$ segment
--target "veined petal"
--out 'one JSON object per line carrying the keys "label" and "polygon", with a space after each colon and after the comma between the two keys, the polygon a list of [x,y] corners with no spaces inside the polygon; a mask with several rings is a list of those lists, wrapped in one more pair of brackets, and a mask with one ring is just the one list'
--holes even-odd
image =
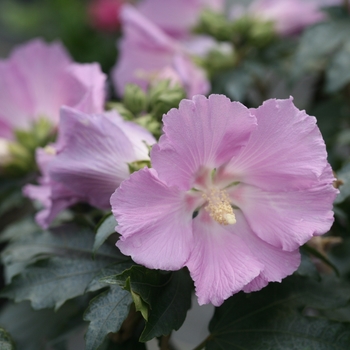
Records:
{"label": "veined petal", "polygon": [[334,220],[333,215],[332,204],[338,191],[329,183],[320,181],[316,186],[301,190],[273,192],[260,189],[254,186],[243,185],[238,185],[230,190],[229,194],[234,204],[240,208],[254,233],[264,241],[280,249],[287,251],[293,251],[308,241],[313,235],[317,235],[325,233],[329,230]]}
{"label": "veined petal", "polygon": [[248,144],[226,167],[226,171],[237,180],[268,190],[277,191],[288,191],[292,189],[298,189],[307,188],[318,182],[327,164],[327,155],[325,145],[316,123],[316,119],[297,109],[291,99],[285,100],[270,99],[257,109],[250,111],[257,117],[258,127],[252,134]]}
{"label": "veined petal", "polygon": [[134,261],[147,267],[155,269],[174,270],[182,268],[186,262],[193,247],[192,222],[192,214],[196,206],[195,202],[183,192],[175,187],[169,187],[158,179],[156,170],[145,168],[132,174],[129,179],[124,181],[111,197],[112,211],[118,223],[117,229],[121,236],[117,244],[123,254],[131,256]]}
{"label": "veined petal", "polygon": [[165,134],[160,139],[159,143],[153,147],[151,154],[152,165],[157,171],[161,179],[171,186],[175,185],[184,190],[191,188],[198,173],[203,167],[211,170],[220,166],[239,153],[247,143],[251,133],[256,128],[256,119],[252,116],[247,108],[238,102],[232,102],[226,97],[222,95],[211,95],[207,98],[198,94],[191,100],[182,100],[178,109],[172,109],[163,117],[164,126],[163,130]]}
{"label": "veined petal", "polygon": [[254,256],[247,243],[242,240],[237,233],[237,232],[246,230],[246,226],[239,222],[233,225],[223,226],[213,221],[209,216],[207,212],[202,210],[194,220],[193,227],[195,245],[186,264],[195,283],[197,297],[200,305],[208,303],[218,306],[222,304],[227,298],[243,289],[246,285],[259,275],[265,266]]}
{"label": "veined petal", "polygon": [[99,115],[88,115],[68,107],[62,107],[60,128],[61,136],[64,142],[64,146],[50,164],[50,176],[53,180],[64,184],[74,192],[88,198],[88,202],[93,205],[102,208],[109,208],[109,200],[111,195],[121,182],[129,176],[129,169],[127,163],[135,160],[132,144],[119,127],[103,114]]}
{"label": "veined petal", "polygon": [[282,279],[296,271],[300,263],[300,256],[299,249],[290,252],[288,251],[284,251],[267,243],[254,234],[242,213],[238,209],[235,213],[237,222],[241,228],[237,230],[237,234],[248,247],[255,258],[264,265],[264,267],[259,275],[242,289],[246,292],[256,291],[259,290],[268,284],[268,282],[281,282]]}

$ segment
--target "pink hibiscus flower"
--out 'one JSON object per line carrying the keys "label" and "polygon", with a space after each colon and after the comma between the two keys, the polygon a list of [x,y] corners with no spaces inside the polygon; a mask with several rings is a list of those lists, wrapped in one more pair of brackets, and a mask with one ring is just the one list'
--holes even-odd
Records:
{"label": "pink hibiscus flower", "polygon": [[332,204],[337,192],[332,184],[334,179],[327,157],[326,149],[315,119],[295,107],[291,100],[269,100],[257,109],[249,109],[237,102],[232,102],[223,95],[211,95],[208,99],[199,95],[190,100],[183,100],[178,109],[172,109],[164,118],[164,133],[151,152],[152,169],[145,168],[132,174],[129,179],[124,181],[111,197],[112,210],[118,222],[117,230],[121,235],[117,245],[124,254],[131,256],[134,261],[152,269],[175,270],[187,266],[195,283],[196,291],[200,304],[211,303],[217,306],[233,294],[242,290],[249,292],[258,290],[267,285],[269,281],[279,281],[296,270],[300,262],[299,247],[315,235],[320,235],[328,231],[333,221]]}
{"label": "pink hibiscus flower", "polygon": [[315,1],[295,0],[255,0],[248,9],[248,13],[252,14],[259,18],[274,21],[276,30],[282,36],[296,34],[308,26],[321,21],[325,19],[326,17],[325,13],[321,11],[320,7],[322,4],[319,0]]}
{"label": "pink hibiscus flower", "polygon": [[121,16],[123,25],[124,35],[120,43],[120,57],[112,73],[112,78],[118,94],[123,95],[124,91],[125,85],[129,83],[134,83],[146,90],[150,83],[158,78],[165,69],[172,69],[175,82],[179,80],[187,92],[187,96],[191,97],[195,94],[204,94],[209,91],[210,85],[206,78],[204,71],[193,63],[188,52],[182,44],[169,36],[153,23],[151,22],[133,7],[129,5],[124,5]]}
{"label": "pink hibiscus flower", "polygon": [[42,203],[43,208],[37,215],[36,220],[40,226],[46,229],[59,212],[77,202],[85,202],[102,209],[110,209],[109,198],[119,184],[130,175],[128,164],[137,161],[149,159],[147,146],[156,142],[153,136],[143,128],[131,122],[126,122],[115,112],[106,112],[102,114],[86,114],[68,107],[62,107],[59,128],[59,138],[56,144],[37,151],[37,159],[42,175],[39,181],[39,185],[26,185],[23,191],[26,196]]}
{"label": "pink hibiscus flower", "polygon": [[192,27],[194,27],[199,18],[201,11],[206,8],[220,12],[224,10],[224,0],[144,0],[136,5],[139,11],[153,23],[163,30],[169,35],[174,38],[180,39],[188,37],[190,35]]}
{"label": "pink hibiscus flower", "polygon": [[38,38],[20,46],[13,51],[8,59],[0,61],[0,137],[12,139],[14,130],[18,129],[27,130],[40,118],[46,118],[52,123],[53,127],[57,125],[59,117],[59,108],[64,104],[88,113],[98,113],[103,111],[105,99],[105,85],[106,77],[102,72],[98,64],[77,64],[73,62],[64,48],[59,42],[47,44]]}

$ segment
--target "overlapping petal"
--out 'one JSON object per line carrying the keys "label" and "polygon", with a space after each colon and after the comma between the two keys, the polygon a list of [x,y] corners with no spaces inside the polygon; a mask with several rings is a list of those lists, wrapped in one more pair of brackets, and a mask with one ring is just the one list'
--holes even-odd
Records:
{"label": "overlapping petal", "polygon": [[[239,180],[266,190],[277,191],[287,191],[307,188],[314,185],[322,175],[327,165],[327,155],[324,142],[316,123],[316,119],[297,109],[291,99],[285,100],[270,99],[257,109],[251,111],[257,118],[258,127],[252,134],[248,144],[242,151],[227,164],[226,169],[232,176]],[[329,181],[334,181],[332,176]]]}
{"label": "overlapping petal", "polygon": [[255,257],[250,249],[249,245],[238,236],[236,232],[247,229],[240,220],[236,225],[223,226],[215,222],[211,219],[206,211],[201,211],[197,217],[193,220],[193,234],[195,243],[191,252],[191,256],[186,264],[195,283],[197,297],[200,305],[210,303],[216,306],[221,305],[224,300],[243,289],[243,287],[257,277],[264,268],[264,265]]}
{"label": "overlapping petal", "polygon": [[226,97],[222,95],[212,95],[208,98],[199,95],[190,100],[182,100],[178,109],[173,109],[163,118],[164,126],[163,130],[165,134],[161,138],[159,144],[154,146],[151,153],[152,165],[157,171],[161,179],[165,181],[170,185],[175,185],[182,189],[190,190],[201,168],[214,169],[224,164],[240,152],[247,143],[251,133],[256,128],[256,119],[250,113],[248,109],[238,102],[232,102]]}
{"label": "overlapping petal", "polygon": [[[209,88],[209,84],[203,71],[192,62],[181,43],[177,41],[169,36],[153,23],[131,6],[125,5],[121,15],[124,35],[120,43],[120,57],[112,73],[112,78],[117,91],[121,96],[124,92],[124,88],[127,83],[134,83],[146,90],[149,85],[165,67],[169,67],[175,70],[179,76],[183,78],[183,84],[188,96],[192,97],[192,94],[203,93],[207,93]],[[181,73],[186,69],[186,77]],[[179,55],[182,59],[179,65]]]}
{"label": "overlapping petal", "polygon": [[135,262],[142,264],[150,268],[169,270],[181,269],[185,264],[193,247],[192,224],[192,215],[197,203],[176,187],[169,187],[159,179],[154,169],[145,168],[132,174],[128,180],[124,181],[111,198],[112,211],[118,222],[117,230],[122,235],[117,245],[125,255],[131,255]]}
{"label": "overlapping petal", "polygon": [[[127,163],[135,161],[135,157],[132,143],[122,130],[112,121],[114,116],[117,118],[116,112],[105,115],[88,115],[68,107],[63,107],[61,110],[60,133],[64,143],[64,147],[52,161],[50,164],[50,176],[54,181],[62,183],[76,193],[86,197],[89,203],[98,207],[105,208],[109,208],[109,199],[111,195],[121,182],[129,176],[129,169]],[[146,144],[144,147],[147,150]]]}

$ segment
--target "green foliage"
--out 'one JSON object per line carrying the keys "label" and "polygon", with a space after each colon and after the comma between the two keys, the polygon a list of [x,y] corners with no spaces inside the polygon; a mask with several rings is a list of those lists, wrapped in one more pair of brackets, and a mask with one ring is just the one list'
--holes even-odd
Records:
{"label": "green foliage", "polygon": [[228,350],[241,348],[253,350],[280,349],[316,349],[320,350],[339,349],[348,349],[350,342],[350,325],[331,321],[323,318],[311,317],[306,315],[319,315],[319,310],[333,308],[341,304],[345,305],[349,297],[349,285],[344,285],[332,279],[320,282],[309,280],[295,275],[284,280],[282,284],[272,283],[262,290],[256,293],[248,294],[240,293],[232,297],[216,310],[209,327],[211,334],[206,341],[206,349],[211,350],[224,349]]}
{"label": "green foliage", "polygon": [[127,259],[117,251],[119,250],[115,247],[107,245],[102,246],[92,260],[92,247],[95,234],[87,229],[82,229],[75,226],[63,226],[50,232],[38,233],[21,238],[8,246],[5,252],[4,264],[7,270],[14,264],[22,263],[22,269],[18,275],[13,278],[11,283],[2,291],[2,295],[12,298],[16,301],[30,300],[34,309],[53,307],[57,309],[67,300],[83,294],[91,281],[103,268],[116,262],[122,262]]}
{"label": "green foliage", "polygon": [[10,334],[4,329],[0,327],[0,349],[3,350],[15,350],[15,346],[12,339]]}
{"label": "green foliage", "polygon": [[307,72],[317,72],[326,71],[326,81],[325,90],[328,92],[333,92],[343,87],[350,82],[350,75],[349,73],[350,65],[348,60],[350,47],[350,18],[336,18],[309,28],[305,32],[301,39],[295,57],[293,77],[298,78]]}
{"label": "green foliage", "polygon": [[[120,283],[133,294],[134,299],[140,297],[141,308],[143,315],[147,315],[146,325],[139,340],[144,342],[156,337],[170,334],[172,330],[178,330],[183,323],[185,319],[187,312],[191,305],[192,282],[188,274],[187,270],[183,269],[172,273],[167,273],[156,270],[150,270],[140,266],[134,266],[119,275],[106,279],[106,282],[113,283]],[[146,303],[148,307],[148,311],[143,310]]]}
{"label": "green foliage", "polygon": [[[59,336],[61,342],[68,339],[68,336],[76,329],[72,329],[72,324],[74,324],[74,328],[82,325],[82,306],[84,306],[83,300],[78,301],[69,301],[59,310],[55,312],[49,309],[38,310],[34,311],[31,307],[29,302],[24,302],[17,304],[9,303],[2,308],[0,312],[0,324],[6,328],[13,335],[13,339],[16,345],[18,350],[38,350],[43,348],[43,344],[47,341],[51,345],[56,344]],[[71,322],[76,320],[76,323]],[[72,320],[69,322],[66,320]],[[64,332],[70,332],[67,334]]]}
{"label": "green foliage", "polygon": [[115,227],[117,226],[117,222],[111,212],[110,214],[108,214],[103,218],[101,220],[96,229],[96,234],[94,243],[93,248],[93,253],[95,254],[96,252],[106,240],[109,236],[115,233]]}
{"label": "green foliage", "polygon": [[97,350],[110,332],[114,333],[118,331],[128,314],[132,300],[130,293],[124,290],[119,286],[112,286],[106,291],[100,294],[91,301],[84,315],[84,320],[91,322],[85,335],[86,345],[86,350]]}

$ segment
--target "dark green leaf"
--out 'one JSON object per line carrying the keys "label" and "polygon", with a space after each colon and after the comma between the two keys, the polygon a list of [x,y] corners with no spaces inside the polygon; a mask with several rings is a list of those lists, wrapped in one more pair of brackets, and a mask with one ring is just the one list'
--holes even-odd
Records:
{"label": "dark green leaf", "polygon": [[116,247],[105,245],[101,246],[93,261],[92,256],[92,248],[94,237],[94,233],[86,229],[82,229],[75,226],[63,226],[51,232],[40,232],[29,238],[25,237],[11,244],[6,251],[5,265],[9,267],[24,260],[24,264],[32,259],[42,259],[26,267],[20,274],[13,278],[12,283],[3,290],[2,295],[14,299],[15,301],[30,300],[35,309],[50,307],[58,308],[67,300],[83,294],[91,281],[105,267],[117,262],[122,262],[126,260]]}
{"label": "dark green leaf", "polygon": [[[327,73],[326,90],[329,92],[333,92],[341,88],[350,82],[350,58],[349,60],[350,54],[350,40],[348,40],[341,49],[337,52],[335,54],[331,61],[328,70],[327,68]],[[350,31],[350,25],[348,30]]]}
{"label": "dark green leaf", "polygon": [[103,288],[109,286],[108,280],[111,278],[114,278],[116,274],[120,274],[121,273],[125,270],[130,268],[134,263],[131,260],[127,262],[118,262],[101,269],[99,273],[95,275],[95,276],[92,281],[91,281],[87,287],[86,292],[90,292],[98,290]]}
{"label": "dark green leaf", "polygon": [[252,76],[249,71],[244,68],[238,68],[236,69],[217,74],[213,82],[213,93],[222,93],[226,95],[233,100],[242,101],[245,99],[247,92],[249,88],[252,84],[253,80]]}
{"label": "dark green leaf", "polygon": [[346,20],[340,21],[332,21],[321,23],[309,28],[304,32],[297,50],[293,67],[294,67],[294,76],[299,77],[307,71],[318,71],[325,68],[331,55],[349,38],[350,22]]}
{"label": "dark green leaf", "polygon": [[147,322],[142,334],[140,340],[145,342],[155,337],[169,334],[173,330],[178,330],[184,322],[188,310],[191,306],[192,281],[185,269],[170,273],[166,273],[156,270],[150,270],[140,266],[135,266],[116,277],[117,280],[130,283],[129,287],[130,291],[141,297],[143,301],[147,303],[149,307]]}
{"label": "dark green leaf", "polygon": [[11,337],[9,333],[4,329],[0,327],[0,349],[3,350],[15,350],[15,346]]}
{"label": "dark green leaf", "polygon": [[69,325],[71,331],[73,317],[82,318],[82,312],[76,302],[70,301],[64,305],[61,309],[56,312],[50,309],[46,309],[35,311],[32,309],[29,302],[24,302],[17,304],[10,303],[3,307],[0,313],[0,324],[6,328],[12,335],[18,350],[35,350],[42,349],[43,345],[46,342],[58,336],[63,331],[67,325],[67,320],[71,320]]}
{"label": "dark green leaf", "polygon": [[283,349],[293,350],[308,349],[326,350],[333,349],[348,349],[350,342],[350,325],[334,322],[324,319],[309,317],[302,314],[302,310],[307,314],[319,314],[318,310],[336,307],[337,303],[346,304],[349,296],[349,286],[332,279],[320,282],[296,276],[292,276],[284,280],[281,284],[271,283],[261,291],[249,294],[239,293],[227,300],[221,307],[217,308],[209,327],[211,334],[206,343],[206,350],[226,349],[272,350]]}
{"label": "dark green leaf", "polygon": [[111,214],[109,214],[109,215],[105,217],[97,227],[95,239],[93,247],[93,253],[95,253],[111,234],[115,233],[115,228],[117,224],[115,217]]}
{"label": "dark green leaf", "polygon": [[111,286],[108,290],[100,294],[91,301],[84,315],[84,320],[91,322],[85,335],[86,345],[86,350],[96,350],[104,341],[108,333],[112,332],[114,333],[118,331],[129,313],[129,309],[132,302],[132,299],[129,292],[124,290],[119,286]]}

